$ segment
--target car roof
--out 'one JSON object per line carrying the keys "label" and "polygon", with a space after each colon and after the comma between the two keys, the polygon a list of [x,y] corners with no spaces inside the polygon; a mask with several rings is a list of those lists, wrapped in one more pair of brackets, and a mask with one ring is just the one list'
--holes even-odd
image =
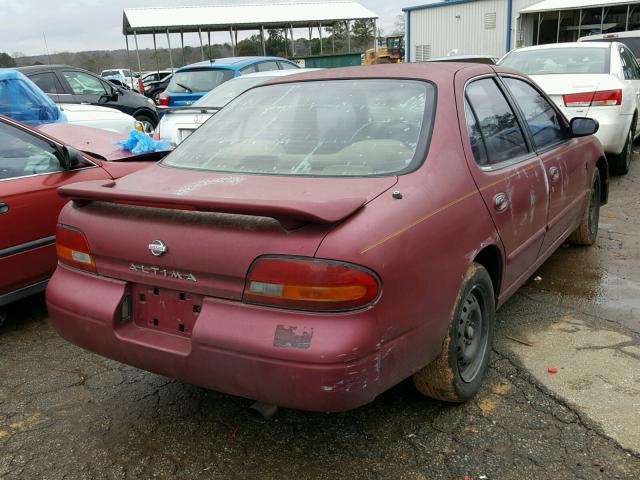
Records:
{"label": "car roof", "polygon": [[494,65],[458,62],[417,62],[415,63],[385,64],[333,68],[310,71],[306,69],[301,69],[294,74],[275,78],[264,83],[266,84],[285,83],[293,81],[355,79],[410,79],[431,81],[436,84],[442,83],[451,86],[452,79],[456,72],[471,68],[480,73],[493,73],[497,70],[502,71],[507,69],[494,69]]}
{"label": "car roof", "polygon": [[[16,70],[20,71],[23,73],[30,73],[40,71],[53,70],[68,69],[86,72],[93,73],[81,68],[63,64],[55,64],[53,65],[37,65],[21,67],[17,67]],[[111,70],[116,70],[115,68]]]}
{"label": "car roof", "polygon": [[564,43],[546,44],[541,45],[519,48],[508,53],[524,51],[542,50],[549,49],[576,48],[611,48],[613,42],[568,42]]}
{"label": "car roof", "polygon": [[176,72],[197,68],[224,68],[237,70],[258,62],[269,60],[274,60],[292,62],[285,58],[269,56],[243,56],[241,57],[230,57],[214,59],[206,61],[199,62],[184,66],[176,70]]}

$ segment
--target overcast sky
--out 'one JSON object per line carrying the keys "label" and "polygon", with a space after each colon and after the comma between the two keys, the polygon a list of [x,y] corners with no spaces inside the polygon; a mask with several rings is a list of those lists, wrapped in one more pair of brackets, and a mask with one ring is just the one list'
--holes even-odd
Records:
{"label": "overcast sky", "polygon": [[[125,44],[122,32],[122,13],[124,8],[160,6],[230,4],[270,3],[269,0],[108,0],[0,0],[0,15],[2,27],[0,31],[0,51],[5,51],[10,54],[21,52],[27,55],[45,54],[43,32],[46,36],[49,52],[96,50],[124,48]],[[396,16],[400,13],[402,7],[419,3],[430,3],[422,0],[358,0],[364,5],[380,16],[379,24],[385,32],[390,33]],[[151,36],[140,39],[140,48],[153,47]],[[212,41],[228,41],[228,34],[212,34]],[[185,36],[185,44],[197,45],[197,34],[191,38]],[[304,32],[300,31],[295,34],[303,36]],[[165,42],[158,46],[166,46]]]}

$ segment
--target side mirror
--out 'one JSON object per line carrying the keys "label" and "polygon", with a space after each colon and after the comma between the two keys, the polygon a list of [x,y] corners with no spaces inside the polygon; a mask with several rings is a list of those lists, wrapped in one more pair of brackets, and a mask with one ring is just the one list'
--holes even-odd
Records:
{"label": "side mirror", "polygon": [[60,149],[60,162],[64,170],[70,170],[74,169],[79,168],[87,164],[86,160],[82,156],[80,152],[74,148],[69,146],[65,146]]}
{"label": "side mirror", "polygon": [[574,117],[570,122],[570,131],[572,137],[579,137],[591,135],[596,133],[599,128],[599,124],[597,120],[591,118],[583,117]]}

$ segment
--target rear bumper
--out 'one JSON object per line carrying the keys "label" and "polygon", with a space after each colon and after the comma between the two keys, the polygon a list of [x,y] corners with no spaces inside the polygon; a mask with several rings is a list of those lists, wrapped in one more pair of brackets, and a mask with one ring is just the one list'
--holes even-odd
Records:
{"label": "rear bumper", "polygon": [[618,154],[623,150],[630,127],[633,115],[626,115],[621,113],[621,107],[590,107],[585,114],[583,108],[567,108],[565,106],[562,110],[569,119],[579,116],[583,116],[595,119],[599,122],[599,128],[595,135],[601,143],[605,152],[612,154]]}
{"label": "rear bumper", "polygon": [[[370,402],[380,393],[399,380],[380,367],[383,357],[373,309],[338,315],[293,312],[245,305],[238,302],[222,301],[205,297],[191,336],[172,334],[120,321],[120,305],[129,288],[126,283],[58,267],[47,288],[47,303],[51,322],[60,335],[74,344],[112,359],[179,380],[223,392],[282,406],[317,411],[338,411],[351,409]],[[394,341],[384,345],[390,353]]]}

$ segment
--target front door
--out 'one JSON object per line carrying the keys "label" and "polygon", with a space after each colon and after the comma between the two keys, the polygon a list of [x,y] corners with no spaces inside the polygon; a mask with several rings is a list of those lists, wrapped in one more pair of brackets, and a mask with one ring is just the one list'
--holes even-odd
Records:
{"label": "front door", "polygon": [[506,259],[503,282],[503,292],[517,287],[526,280],[528,272],[537,259],[545,236],[548,201],[547,181],[541,160],[532,150],[524,130],[507,99],[496,77],[492,76],[471,81],[465,86],[464,115],[470,143],[465,146],[469,168],[503,243]]}
{"label": "front door", "polygon": [[62,77],[69,86],[72,93],[73,103],[81,103],[98,105],[107,103],[114,90],[105,82],[92,75],[83,72],[75,71],[61,71]]}
{"label": "front door", "polygon": [[54,145],[37,135],[4,122],[0,122],[0,305],[2,305],[3,295],[46,279],[53,271],[56,265],[55,242],[55,229],[59,212],[67,200],[57,194],[58,187],[70,182],[109,178],[105,170],[92,164],[77,170],[65,171],[60,164],[59,154]]}

